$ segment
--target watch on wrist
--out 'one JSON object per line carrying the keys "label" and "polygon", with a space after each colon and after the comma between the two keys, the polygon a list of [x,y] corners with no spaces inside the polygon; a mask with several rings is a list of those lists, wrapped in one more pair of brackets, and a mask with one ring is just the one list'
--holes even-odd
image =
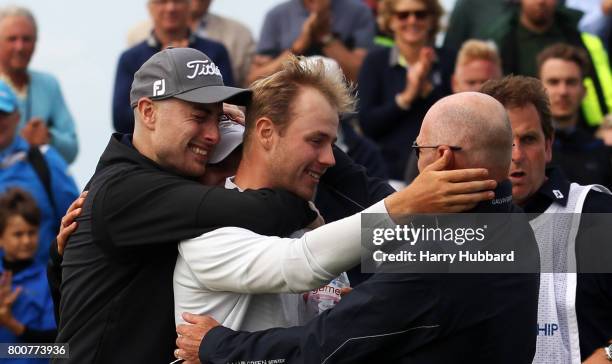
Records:
{"label": "watch on wrist", "polygon": [[604,348],[605,353],[608,361],[612,362],[612,344],[610,344],[610,345]]}

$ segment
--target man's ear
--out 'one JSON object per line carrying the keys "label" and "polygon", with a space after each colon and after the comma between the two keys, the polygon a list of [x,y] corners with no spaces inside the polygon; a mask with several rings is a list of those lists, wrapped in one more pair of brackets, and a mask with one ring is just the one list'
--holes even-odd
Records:
{"label": "man's ear", "polygon": [[146,129],[151,130],[155,130],[155,126],[157,110],[157,106],[147,97],[143,97],[138,100],[137,108],[137,112],[139,115],[139,121]]}
{"label": "man's ear", "polygon": [[554,134],[550,137],[552,138],[545,138],[545,159],[546,163],[550,163],[552,160],[552,146],[554,142]]}
{"label": "man's ear", "polygon": [[255,137],[258,143],[259,143],[267,150],[271,149],[274,142],[276,135],[276,129],[274,124],[269,118],[265,117],[261,117],[255,121]]}
{"label": "man's ear", "polygon": [[[580,85],[581,91],[580,99],[581,103],[586,95],[587,91],[587,89],[583,81]],[[579,110],[578,112],[580,112],[580,107]]]}
{"label": "man's ear", "polygon": [[436,159],[438,159],[442,157],[446,151],[448,151],[450,158],[446,168],[447,170],[451,170],[455,168],[454,165],[454,152],[449,148],[451,147],[444,145],[440,145],[436,150]]}

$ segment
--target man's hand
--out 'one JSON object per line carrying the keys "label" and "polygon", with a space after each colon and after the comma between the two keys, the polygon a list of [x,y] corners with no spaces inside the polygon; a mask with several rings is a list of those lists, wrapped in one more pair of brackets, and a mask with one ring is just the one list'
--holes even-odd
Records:
{"label": "man's hand", "polygon": [[69,207],[65,215],[61,220],[60,229],[58,234],[56,237],[59,255],[62,256],[67,242],[70,236],[76,229],[78,224],[75,220],[81,214],[82,210],[88,191],[84,191]]}
{"label": "man's hand", "polygon": [[193,364],[200,363],[199,358],[199,352],[200,344],[205,335],[213,328],[221,325],[215,320],[211,316],[197,315],[183,312],[182,317],[188,324],[182,324],[177,327],[177,331],[178,337],[176,341],[178,349],[175,350],[175,357],[185,360],[184,364]]}
{"label": "man's hand", "polygon": [[411,104],[417,96],[424,98],[428,96],[433,89],[433,86],[428,78],[435,55],[433,48],[429,47],[425,47],[420,50],[418,61],[415,64],[408,68],[406,75],[406,86],[400,95],[404,104]]}
{"label": "man's hand", "polygon": [[47,126],[41,118],[31,118],[26,124],[22,130],[21,135],[30,145],[35,146],[49,144],[50,140],[50,135]]}
{"label": "man's hand", "polygon": [[307,8],[312,12],[320,13],[325,12],[331,12],[331,1],[329,0],[309,0],[308,3]]}
{"label": "man's hand", "polygon": [[341,298],[343,298],[347,295],[352,292],[353,288],[351,287],[345,287],[340,289],[340,294]]}
{"label": "man's hand", "polygon": [[586,360],[581,363],[583,364],[608,364],[611,362],[606,358],[606,353],[604,348],[600,348],[596,350],[595,350]]}
{"label": "man's hand", "polygon": [[245,115],[243,111],[240,107],[231,104],[223,103],[223,113],[228,116],[231,120],[236,122],[244,126],[245,124]]}
{"label": "man's hand", "polygon": [[421,49],[418,62],[421,66],[421,78],[419,82],[420,90],[419,94],[421,98],[426,98],[433,90],[433,86],[431,82],[428,77],[433,63],[435,58],[435,50],[431,47],[425,47]]}
{"label": "man's hand", "polygon": [[331,34],[331,13],[329,8],[324,8],[316,13],[315,21],[312,28],[312,39],[319,43],[321,42],[323,37],[327,35]]}
{"label": "man's hand", "polygon": [[317,14],[313,12],[308,17],[303,24],[302,27],[301,33],[293,43],[291,48],[291,52],[297,55],[303,54],[311,45],[314,30],[317,19]]}
{"label": "man's hand", "polygon": [[403,190],[395,193],[385,199],[385,205],[391,215],[399,216],[418,213],[448,213],[465,211],[474,207],[478,202],[493,199],[495,194],[492,190],[497,185],[495,180],[485,180],[489,172],[485,169],[444,170],[451,162],[451,152],[446,150],[443,156],[423,170],[411,184]]}

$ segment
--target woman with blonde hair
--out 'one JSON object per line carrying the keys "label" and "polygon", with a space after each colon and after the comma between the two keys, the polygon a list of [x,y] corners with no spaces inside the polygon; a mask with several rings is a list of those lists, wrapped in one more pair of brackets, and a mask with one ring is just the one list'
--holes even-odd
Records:
{"label": "woman with blonde hair", "polygon": [[364,133],[376,141],[381,147],[392,179],[401,180],[411,152],[411,145],[419,131],[422,119],[430,106],[437,100],[451,93],[450,82],[454,64],[454,55],[441,49],[434,49],[433,44],[440,27],[439,23],[443,10],[438,0],[383,0],[381,12],[383,26],[393,33],[394,46],[374,49],[367,56],[361,68],[359,80],[360,110],[360,120]]}

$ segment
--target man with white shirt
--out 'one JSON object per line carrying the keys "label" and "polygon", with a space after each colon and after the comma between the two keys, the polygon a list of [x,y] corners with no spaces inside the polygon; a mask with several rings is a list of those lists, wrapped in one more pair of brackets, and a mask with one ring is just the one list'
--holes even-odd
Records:
{"label": "man with white shirt", "polygon": [[[186,312],[211,314],[226,325],[235,329],[254,330],[278,326],[291,326],[299,324],[307,317],[301,294],[276,294],[280,292],[303,292],[320,286],[357,263],[359,258],[360,218],[356,215],[330,227],[327,231],[344,236],[334,247],[305,240],[264,239],[256,234],[236,227],[221,228],[180,244],[174,279],[176,322],[182,324],[181,313]],[[313,200],[321,176],[336,163],[332,147],[337,135],[339,113],[353,111],[354,100],[342,77],[334,77],[325,67],[322,61],[307,63],[292,58],[279,73],[257,82],[253,86],[256,95],[248,109],[243,155],[235,176],[226,180],[225,188],[254,189],[277,187],[286,188],[306,200]],[[241,126],[222,121],[220,128],[221,137],[235,138]],[[370,212],[387,213],[382,202],[370,208]],[[300,238],[304,230],[295,233],[291,237]],[[222,159],[213,154],[212,160]],[[227,152],[218,148],[217,153]],[[351,246],[351,251],[343,251]]]}

